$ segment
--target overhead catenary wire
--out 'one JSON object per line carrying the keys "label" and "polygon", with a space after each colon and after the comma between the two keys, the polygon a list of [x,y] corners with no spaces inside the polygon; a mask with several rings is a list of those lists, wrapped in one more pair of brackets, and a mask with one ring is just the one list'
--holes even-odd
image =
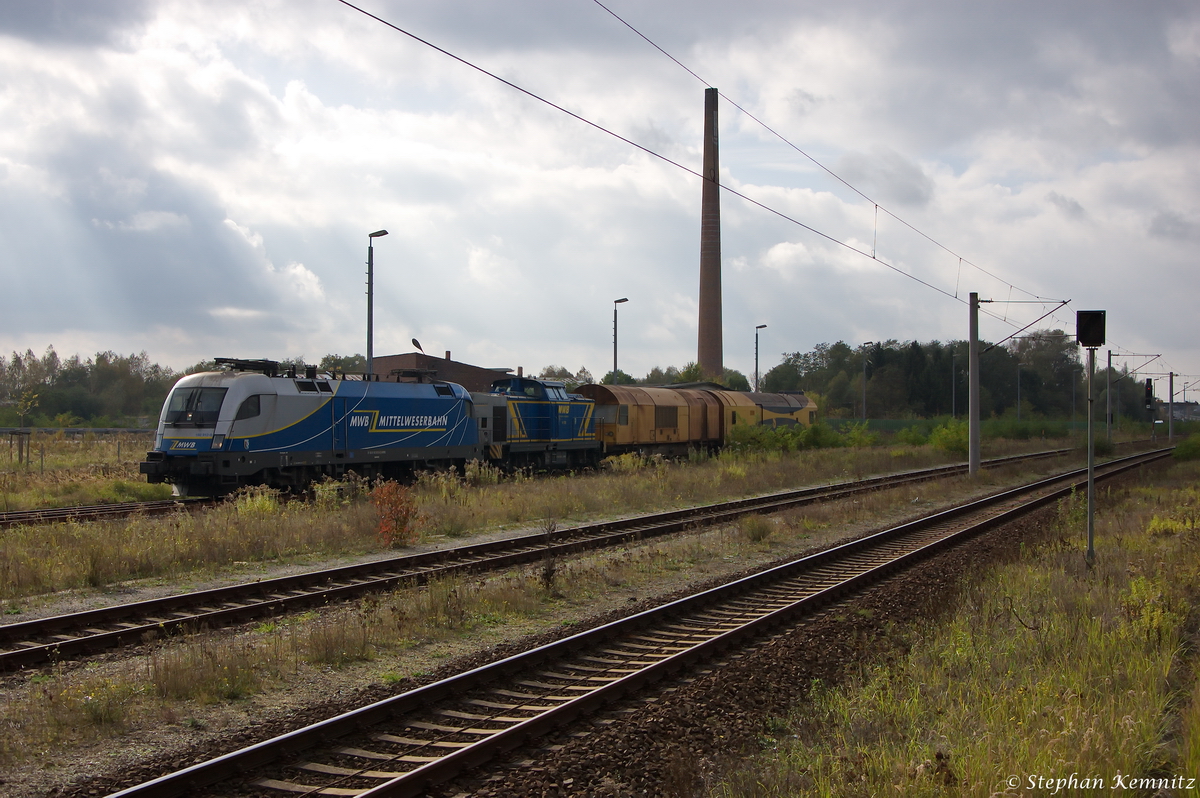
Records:
{"label": "overhead catenary wire", "polygon": [[[1000,345],[1039,321],[1051,317],[1064,327],[1071,327],[1069,323],[1052,315],[1068,303],[1061,300],[1050,300],[1020,287],[966,258],[910,223],[876,201],[731,98],[722,92],[721,96],[735,108],[855,194],[874,206],[874,228],[871,258],[877,260],[878,215],[881,210],[888,216],[958,260],[958,267],[953,298],[961,302],[959,298],[962,265],[965,263],[983,274],[1009,287],[1009,299],[1014,290],[1047,304],[1052,301],[1058,303],[1056,307],[990,348]],[[592,1],[635,34],[706,86],[711,84],[599,0]],[[980,307],[980,312],[1016,327],[1007,317],[1007,311],[1002,318]]]}
{"label": "overhead catenary wire", "polygon": [[[428,47],[535,100],[559,111],[642,152],[703,180],[704,176],[699,172],[611,130],[488,70],[376,15],[346,0],[336,0],[340,3],[419,43]],[[961,298],[920,278],[877,256],[809,225],[781,211],[727,186],[721,185],[722,190],[825,239],[831,243],[870,259],[895,272],[962,304],[966,304]]]}
{"label": "overhead catenary wire", "polygon": [[[887,265],[876,257],[878,230],[878,215],[880,211],[958,260],[958,270],[953,298],[961,302],[959,295],[962,265],[965,264],[1009,287],[1009,299],[1014,290],[1047,304],[1054,302],[1059,303],[1048,312],[992,347],[1008,340],[1039,321],[1051,317],[1064,327],[1071,327],[1070,323],[1052,315],[1068,303],[1061,300],[1049,300],[1014,284],[964,257],[880,204],[724,93],[719,94],[735,108],[785,144],[797,152],[846,188],[874,206],[874,231],[871,258]],[[592,1],[635,34],[706,86],[711,84],[599,0]],[[1007,317],[1007,311],[1002,318],[980,307],[980,312],[1002,322],[1015,326]],[[949,293],[936,288],[945,295]]]}
{"label": "overhead catenary wire", "polygon": [[[1036,299],[1046,299],[1039,295],[1019,287],[973,262],[910,223],[876,201],[749,111],[721,91],[720,95],[735,108],[844,186],[870,204],[874,205],[877,238],[878,215],[880,211],[931,243],[959,260],[960,266],[964,263],[1013,289]],[[623,25],[706,86],[713,85],[684,64],[599,0],[592,0]]]}

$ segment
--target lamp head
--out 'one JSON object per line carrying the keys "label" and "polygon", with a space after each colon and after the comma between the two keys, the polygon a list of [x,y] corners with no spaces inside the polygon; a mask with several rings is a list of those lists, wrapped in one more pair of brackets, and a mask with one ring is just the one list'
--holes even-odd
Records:
{"label": "lamp head", "polygon": [[628,298],[622,298],[614,300],[614,304],[618,304],[625,303],[629,301]]}
{"label": "lamp head", "polygon": [[373,232],[369,234],[369,238],[375,238],[384,236],[388,235],[388,230],[380,230],[379,231]]}
{"label": "lamp head", "polygon": [[765,328],[769,325],[763,324],[756,326],[756,330]]}

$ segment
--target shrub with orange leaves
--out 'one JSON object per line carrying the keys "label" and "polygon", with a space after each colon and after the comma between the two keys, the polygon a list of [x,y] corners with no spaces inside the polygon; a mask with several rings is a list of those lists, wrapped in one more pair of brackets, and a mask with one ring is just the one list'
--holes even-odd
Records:
{"label": "shrub with orange leaves", "polygon": [[417,526],[417,506],[409,489],[396,481],[385,480],[377,483],[370,493],[370,502],[376,508],[379,518],[378,534],[382,544],[389,548],[415,545],[419,538],[419,532]]}

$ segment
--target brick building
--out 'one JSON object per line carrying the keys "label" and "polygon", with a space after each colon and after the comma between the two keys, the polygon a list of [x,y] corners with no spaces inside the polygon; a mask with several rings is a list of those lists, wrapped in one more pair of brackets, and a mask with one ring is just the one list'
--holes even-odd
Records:
{"label": "brick building", "polygon": [[511,368],[484,368],[452,360],[451,353],[447,351],[444,358],[438,358],[418,352],[375,357],[373,363],[373,371],[385,380],[393,371],[400,370],[405,371],[410,370],[427,372],[429,377],[459,384],[469,391],[486,392],[493,381],[504,377],[513,372]]}

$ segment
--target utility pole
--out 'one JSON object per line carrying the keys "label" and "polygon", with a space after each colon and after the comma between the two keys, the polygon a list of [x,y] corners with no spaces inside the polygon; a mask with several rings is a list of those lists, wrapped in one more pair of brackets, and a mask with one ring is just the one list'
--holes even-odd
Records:
{"label": "utility pole", "polygon": [[1106,436],[1109,443],[1112,441],[1112,423],[1113,419],[1112,414],[1112,353],[1110,348],[1107,353],[1106,388]]}
{"label": "utility pole", "polygon": [[1094,538],[1094,445],[1093,426],[1094,410],[1093,405],[1094,399],[1093,382],[1095,359],[1095,347],[1088,347],[1088,413],[1087,434],[1088,438],[1087,461],[1088,476],[1087,485],[1087,545],[1086,560],[1089,566],[1095,561]]}
{"label": "utility pole", "polygon": [[968,411],[969,435],[969,473],[972,477],[978,474],[980,467],[980,386],[979,363],[978,316],[980,300],[977,292],[971,292],[969,299],[969,407]]}
{"label": "utility pole", "polygon": [[375,238],[388,235],[388,230],[380,230],[369,234],[369,239],[367,269],[367,309],[366,374],[366,378],[370,379],[373,371],[373,242]]}
{"label": "utility pole", "polygon": [[1088,401],[1087,436],[1087,543],[1086,562],[1090,568],[1095,561],[1094,537],[1094,393],[1093,386],[1096,348],[1105,344],[1106,311],[1077,311],[1076,342],[1088,349],[1088,379],[1087,383]]}
{"label": "utility pole", "polygon": [[628,302],[628,298],[614,299],[613,338],[613,384],[618,384],[618,312],[617,305]]}
{"label": "utility pole", "polygon": [[1174,394],[1173,381],[1174,376],[1173,372],[1169,372],[1168,414],[1168,442],[1173,441],[1173,419],[1174,415],[1173,408],[1173,398]]}
{"label": "utility pole", "polygon": [[755,385],[754,389],[756,393],[760,391],[759,355],[759,331],[767,327],[767,324],[756,325],[755,334]]}

